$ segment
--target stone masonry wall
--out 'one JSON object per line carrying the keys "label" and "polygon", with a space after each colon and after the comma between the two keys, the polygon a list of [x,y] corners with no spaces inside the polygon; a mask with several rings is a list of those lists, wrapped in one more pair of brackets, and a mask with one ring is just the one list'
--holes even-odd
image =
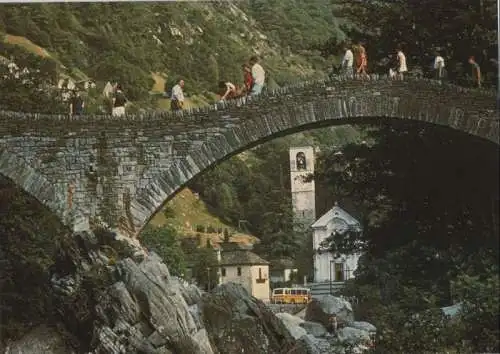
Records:
{"label": "stone masonry wall", "polygon": [[78,230],[90,228],[89,222],[101,220],[127,234],[134,236],[166,200],[170,198],[192,178],[214,163],[238,152],[280,135],[326,125],[368,122],[372,119],[389,118],[420,120],[451,127],[489,140],[498,144],[498,121],[494,94],[486,91],[470,90],[426,80],[400,82],[384,80],[359,81],[339,79],[327,82],[303,83],[247,102],[237,101],[191,112],[121,117],[98,116],[75,118],[64,116],[47,116],[7,112],[0,112],[0,171],[42,202],[66,222]]}

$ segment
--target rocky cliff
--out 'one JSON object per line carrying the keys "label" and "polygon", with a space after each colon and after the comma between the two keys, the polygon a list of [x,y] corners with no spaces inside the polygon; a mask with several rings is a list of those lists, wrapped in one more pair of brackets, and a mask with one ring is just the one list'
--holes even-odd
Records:
{"label": "rocky cliff", "polygon": [[97,235],[89,232],[76,234],[59,252],[51,278],[51,285],[59,305],[60,323],[55,326],[40,325],[19,340],[8,344],[5,353],[82,353],[95,354],[172,353],[185,354],[235,353],[244,350],[254,353],[282,353],[284,349],[294,347],[295,341],[286,328],[263,303],[253,298],[239,285],[229,284],[221,286],[211,294],[202,294],[198,288],[170,275],[166,265],[155,253],[146,251],[137,244],[124,240],[118,240],[114,234],[101,230]]}

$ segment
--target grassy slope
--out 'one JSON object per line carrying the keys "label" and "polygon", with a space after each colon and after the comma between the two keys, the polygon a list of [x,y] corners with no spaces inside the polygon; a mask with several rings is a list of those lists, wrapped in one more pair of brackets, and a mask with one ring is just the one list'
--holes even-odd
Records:
{"label": "grassy slope", "polygon": [[28,51],[37,55],[48,58],[52,58],[52,56],[48,51],[41,47],[37,45],[25,37],[6,34],[4,38],[4,42],[11,44],[18,45],[24,48]]}
{"label": "grassy slope", "polygon": [[[196,197],[190,189],[186,188],[181,191],[170,201],[166,205],[163,210],[157,213],[150,223],[155,226],[166,225],[174,226],[182,235],[191,236],[195,236],[200,232],[196,232],[196,225],[211,226],[217,228],[227,228],[233,235],[230,240],[243,243],[254,243],[258,239],[251,235],[237,232],[232,227],[227,225],[218,218],[209,212],[204,202]],[[200,244],[205,245],[207,236],[214,242],[221,242],[224,236],[216,234],[201,234],[202,239]],[[164,211],[167,209],[173,213],[170,217],[166,217]]]}

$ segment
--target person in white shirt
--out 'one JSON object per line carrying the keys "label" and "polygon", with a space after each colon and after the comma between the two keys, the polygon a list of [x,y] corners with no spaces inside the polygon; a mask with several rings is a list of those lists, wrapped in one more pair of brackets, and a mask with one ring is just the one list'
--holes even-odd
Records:
{"label": "person in white shirt", "polygon": [[443,78],[444,74],[444,70],[445,64],[444,59],[440,54],[439,52],[436,52],[436,55],[434,63],[434,69],[436,72],[436,77],[439,81],[440,80]]}
{"label": "person in white shirt", "polygon": [[398,48],[397,50],[398,66],[398,78],[399,80],[403,80],[404,76],[404,73],[408,71],[406,61],[406,57],[401,48]]}
{"label": "person in white shirt", "polygon": [[171,101],[171,110],[173,111],[177,111],[182,110],[182,109],[184,105],[184,95],[183,90],[184,84],[184,80],[179,80],[178,84],[177,84],[172,88]]}
{"label": "person in white shirt", "polygon": [[261,93],[265,83],[265,72],[262,66],[258,63],[259,61],[258,56],[254,56],[250,58],[251,71],[253,79],[253,84],[252,89],[250,95],[255,96],[253,95],[258,95]]}
{"label": "person in white shirt", "polygon": [[352,78],[353,76],[353,69],[354,57],[353,53],[347,44],[344,47],[345,53],[343,58],[342,65],[343,72],[347,77]]}

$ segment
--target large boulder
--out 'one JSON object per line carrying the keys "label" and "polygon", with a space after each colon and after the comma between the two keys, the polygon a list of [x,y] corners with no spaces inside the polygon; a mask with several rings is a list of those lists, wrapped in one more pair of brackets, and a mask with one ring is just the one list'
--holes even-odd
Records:
{"label": "large boulder", "polygon": [[337,335],[340,342],[346,344],[355,346],[360,345],[370,345],[371,341],[370,335],[368,331],[350,327],[345,327],[338,330]]}
{"label": "large boulder", "polygon": [[100,322],[97,326],[94,341],[98,344],[93,353],[108,353],[112,354],[144,352],[149,353],[193,353],[206,354],[213,353],[206,332],[195,320],[186,300],[193,302],[192,289],[185,289],[183,283],[171,277],[167,268],[159,256],[152,252],[139,263],[129,258],[125,259],[117,264],[115,273],[119,280],[110,287],[105,296],[96,307]]}
{"label": "large boulder", "polygon": [[355,321],[347,323],[347,326],[350,327],[358,329],[363,330],[370,333],[375,333],[376,331],[376,327],[372,324],[368,322],[362,321]]}
{"label": "large boulder", "polygon": [[221,354],[248,353],[261,354],[286,353],[294,347],[295,341],[279,318],[275,316],[269,308],[261,301],[251,296],[240,284],[227,283],[219,286],[210,293],[203,296],[201,304],[201,309],[203,320],[213,346]]}
{"label": "large boulder", "polygon": [[314,299],[307,305],[306,312],[304,319],[307,321],[311,321],[321,323],[324,327],[328,326],[329,317],[333,314],[335,314],[339,324],[346,324],[355,321],[351,304],[346,300],[342,298],[329,295],[325,295],[318,299]]}
{"label": "large boulder", "polygon": [[321,324],[316,322],[306,321],[304,321],[299,325],[307,331],[307,333],[312,335],[315,337],[322,337],[326,335],[327,331],[325,327]]}
{"label": "large boulder", "polygon": [[298,339],[307,334],[307,330],[299,326],[304,322],[304,320],[285,312],[278,312],[280,313],[276,313],[276,315],[283,323],[291,335],[296,339]]}
{"label": "large boulder", "polygon": [[54,329],[44,325],[40,325],[26,334],[26,335],[17,341],[10,343],[5,350],[5,354],[38,354],[42,353],[47,354],[71,354],[75,353],[65,342],[62,336]]}

